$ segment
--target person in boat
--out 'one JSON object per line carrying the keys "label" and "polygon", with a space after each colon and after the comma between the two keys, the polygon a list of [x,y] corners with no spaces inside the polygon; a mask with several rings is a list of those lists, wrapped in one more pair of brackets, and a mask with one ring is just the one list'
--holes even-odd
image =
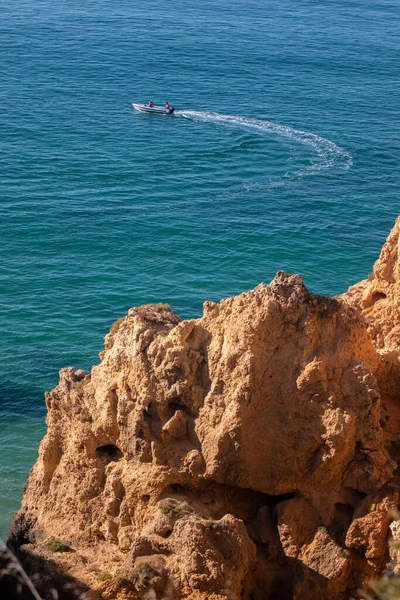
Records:
{"label": "person in boat", "polygon": [[170,110],[171,108],[171,107],[167,101],[165,103],[165,109]]}
{"label": "person in boat", "polygon": [[152,100],[150,100],[148,104],[148,107],[154,107],[154,104]]}

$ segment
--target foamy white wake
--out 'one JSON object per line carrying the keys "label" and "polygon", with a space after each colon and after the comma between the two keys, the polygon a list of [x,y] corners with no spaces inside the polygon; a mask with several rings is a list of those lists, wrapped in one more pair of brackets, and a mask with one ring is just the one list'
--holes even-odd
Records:
{"label": "foamy white wake", "polygon": [[309,147],[313,150],[313,155],[310,159],[310,165],[303,167],[296,172],[296,175],[301,175],[310,174],[333,167],[346,170],[350,168],[352,164],[352,156],[345,150],[333,142],[316,134],[292,128],[292,127],[271,122],[266,120],[201,111],[193,111],[175,111],[176,115],[189,119],[211,123],[218,125],[222,124],[247,130],[249,129],[257,131],[263,134],[269,134],[280,137],[289,138],[295,142]]}

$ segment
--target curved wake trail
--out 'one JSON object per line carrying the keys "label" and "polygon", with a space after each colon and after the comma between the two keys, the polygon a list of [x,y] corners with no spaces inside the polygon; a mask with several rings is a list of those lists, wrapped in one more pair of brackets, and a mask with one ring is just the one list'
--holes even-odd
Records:
{"label": "curved wake trail", "polygon": [[183,110],[174,113],[185,118],[209,123],[213,123],[217,125],[222,124],[243,129],[257,131],[263,134],[271,134],[279,137],[283,137],[304,145],[310,147],[315,153],[314,157],[310,159],[311,164],[298,170],[295,175],[302,175],[315,173],[322,170],[334,167],[345,170],[349,169],[352,164],[352,156],[345,150],[333,142],[316,134],[296,129],[289,126],[283,125],[260,119],[229,115],[212,112],[201,111]]}

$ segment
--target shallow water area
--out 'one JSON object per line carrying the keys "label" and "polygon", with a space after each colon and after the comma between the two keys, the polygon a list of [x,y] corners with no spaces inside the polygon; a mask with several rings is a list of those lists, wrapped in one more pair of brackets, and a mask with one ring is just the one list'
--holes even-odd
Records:
{"label": "shallow water area", "polygon": [[[399,13],[397,3],[386,0],[311,2],[245,0],[163,3],[158,0],[147,3],[63,0],[17,0],[2,4],[0,94],[3,108],[0,122],[1,216],[2,262],[0,274],[0,309],[4,353],[0,371],[0,420],[4,450],[0,457],[0,477],[2,481],[0,535],[6,536],[13,511],[18,507],[27,473],[36,458],[38,442],[45,432],[43,391],[56,386],[59,368],[70,365],[88,369],[97,361],[103,338],[113,322],[132,306],[150,302],[168,302],[183,319],[200,315],[204,300],[217,300],[270,281],[278,269],[301,273],[312,292],[335,294],[368,275],[398,212],[400,143]],[[166,117],[135,112],[130,103],[152,100],[158,105],[167,100],[176,107],[176,114]]]}

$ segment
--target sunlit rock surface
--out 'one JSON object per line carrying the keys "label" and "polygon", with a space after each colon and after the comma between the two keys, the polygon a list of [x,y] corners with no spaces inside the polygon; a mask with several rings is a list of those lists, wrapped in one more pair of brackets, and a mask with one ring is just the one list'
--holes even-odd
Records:
{"label": "sunlit rock surface", "polygon": [[[93,599],[162,599],[345,599],[387,563],[387,538],[391,511],[398,506],[394,480],[396,465],[390,453],[397,420],[391,422],[391,441],[383,430],[389,418],[381,404],[380,394],[397,394],[397,332],[400,326],[398,310],[398,221],[375,267],[374,277],[354,288],[345,297],[333,299],[310,294],[299,275],[278,274],[271,283],[218,303],[205,302],[203,318],[182,322],[167,305],[148,305],[131,309],[128,315],[114,324],[106,338],[100,364],[89,373],[71,368],[61,370],[59,386],[46,395],[48,430],[28,482],[20,511],[16,514],[9,541],[26,563],[28,555],[56,561],[75,581],[90,588]],[[68,541],[71,551],[56,554],[50,550],[52,540]]]}

